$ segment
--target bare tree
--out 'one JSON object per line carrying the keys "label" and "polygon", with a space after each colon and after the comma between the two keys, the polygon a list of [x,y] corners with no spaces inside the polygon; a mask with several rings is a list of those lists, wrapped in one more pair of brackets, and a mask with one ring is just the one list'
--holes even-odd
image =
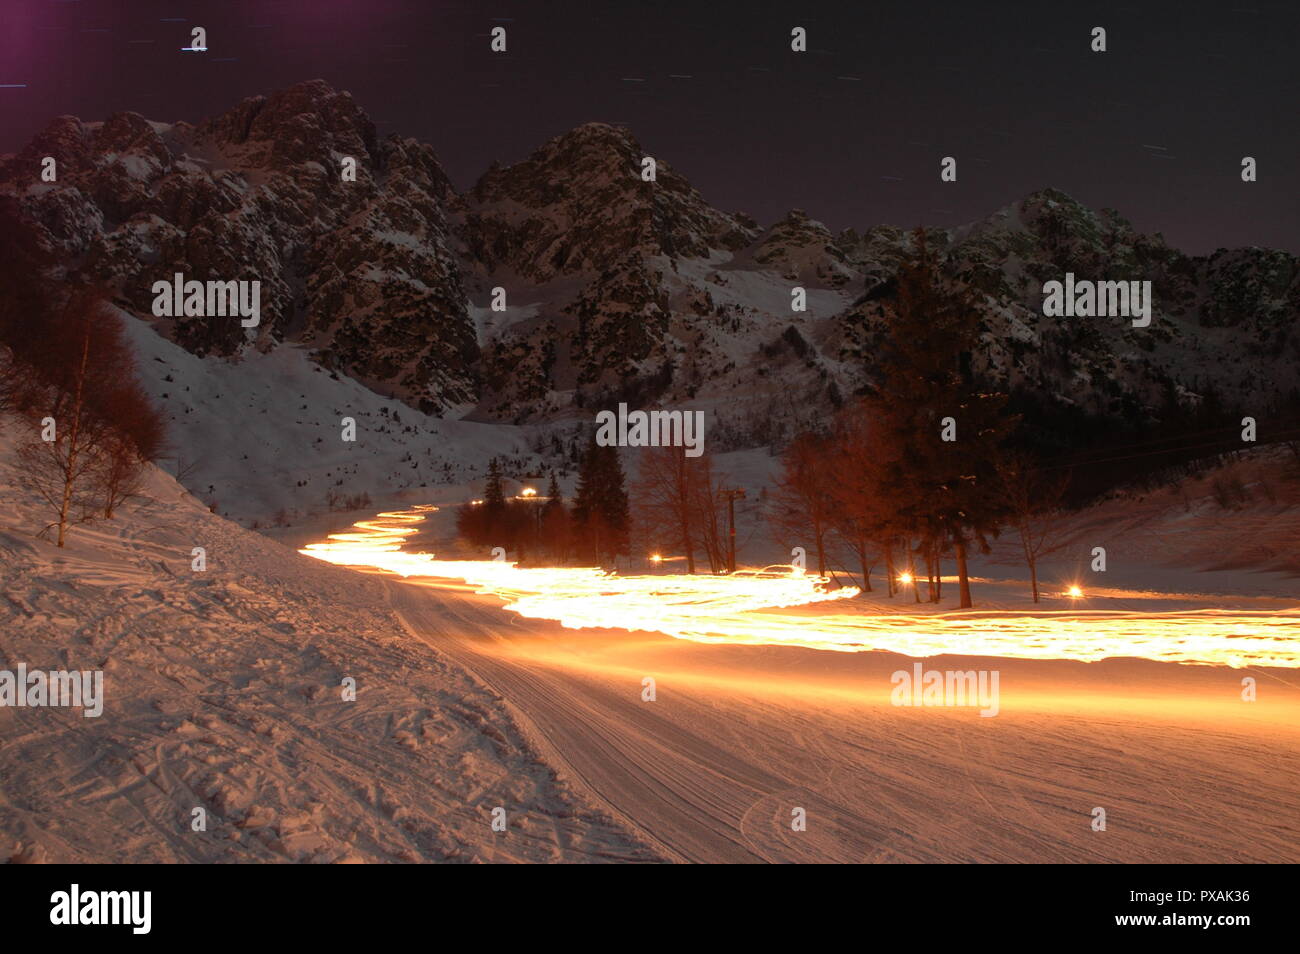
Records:
{"label": "bare tree", "polygon": [[112,519],[118,507],[127,501],[140,495],[144,482],[145,462],[130,439],[119,431],[111,431],[106,435],[92,479],[98,490],[104,518]]}
{"label": "bare tree", "polygon": [[710,564],[710,571],[715,574],[726,572],[730,567],[730,550],[728,542],[728,531],[724,529],[726,505],[721,492],[727,477],[715,471],[712,456],[705,454],[692,460],[688,467],[694,525],[698,528],[698,535]]}
{"label": "bare tree", "polygon": [[163,421],[136,379],[133,357],[118,315],[109,308],[101,294],[91,289],[74,292],[50,313],[49,326],[39,339],[27,344],[25,356],[32,378],[21,404],[38,421],[37,433],[19,449],[30,482],[54,510],[54,519],[45,529],[57,529],[57,544],[64,547],[68,524],[93,517],[99,511],[110,517],[115,507],[136,491],[144,461],[157,458],[163,443]]}
{"label": "bare tree", "polygon": [[1028,454],[1008,451],[1000,453],[996,462],[1000,493],[1018,537],[1031,577],[1031,587],[1034,603],[1039,601],[1037,566],[1041,557],[1060,547],[1062,526],[1060,504],[1069,481],[1068,471],[1052,475],[1037,466],[1033,458]]}
{"label": "bare tree", "polygon": [[810,534],[816,554],[819,575],[826,576],[828,536],[832,528],[835,504],[832,489],[834,479],[831,473],[829,441],[821,435],[802,433],[792,441],[783,457],[783,467],[772,496],[771,522],[786,533],[806,540]]}
{"label": "bare tree", "polygon": [[718,492],[722,481],[708,454],[688,458],[683,447],[664,446],[642,451],[635,500],[636,520],[640,534],[646,539],[681,552],[686,557],[688,574],[698,570],[697,551],[702,549],[712,573],[722,572],[727,565],[727,545],[723,528],[722,505]]}
{"label": "bare tree", "polygon": [[697,509],[690,462],[683,447],[666,446],[646,449],[641,454],[635,500],[637,523],[648,539],[662,541],[683,553],[686,559],[688,574],[696,573],[696,551],[698,535],[695,519]]}
{"label": "bare tree", "polygon": [[871,570],[886,549],[883,543],[890,535],[888,505],[881,495],[878,468],[881,448],[875,439],[867,416],[856,408],[839,416],[831,448],[829,464],[831,478],[829,492],[832,501],[831,522],[837,533],[857,559],[861,573],[864,593],[872,591]]}
{"label": "bare tree", "polygon": [[100,465],[94,476],[102,502],[103,517],[111,520],[117,507],[141,492],[146,464],[160,457],[164,444],[164,425],[161,416],[134,377],[134,369],[130,368],[99,397],[99,414],[111,425],[105,436]]}
{"label": "bare tree", "polygon": [[31,484],[54,510],[55,518],[42,532],[57,528],[57,546],[64,547],[68,523],[88,518],[91,512],[87,487],[91,477],[102,465],[105,428],[102,421],[89,413],[86,401],[86,380],[90,357],[90,336],[86,334],[81,343],[81,352],[72,380],[72,394],[56,396],[52,403],[61,409],[60,414],[43,418],[37,426],[38,433],[19,447],[19,459]]}

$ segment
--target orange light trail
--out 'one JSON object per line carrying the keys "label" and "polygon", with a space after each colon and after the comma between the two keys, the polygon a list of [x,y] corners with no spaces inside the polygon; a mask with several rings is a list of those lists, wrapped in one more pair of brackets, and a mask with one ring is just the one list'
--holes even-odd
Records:
{"label": "orange light trail", "polygon": [[428,553],[407,553],[400,548],[434,506],[421,506],[409,511],[382,513],[299,552],[335,564],[389,572],[407,578],[455,579],[505,601],[506,608],[526,617],[557,621],[567,628],[614,628],[657,632],[698,642],[795,646],[845,652],[884,650],[918,658],[947,654],[1095,661],[1112,657],[1135,657],[1177,663],[1300,668],[1300,611],[1179,611],[1154,613],[1092,610],[1026,613],[1014,611],[967,612],[926,615],[849,613],[828,615],[783,614],[770,611],[844,599],[858,595],[858,588],[827,589],[828,580],[784,567],[779,573],[743,571],[727,576],[673,574],[620,576],[595,568],[521,568],[505,561],[443,561]]}

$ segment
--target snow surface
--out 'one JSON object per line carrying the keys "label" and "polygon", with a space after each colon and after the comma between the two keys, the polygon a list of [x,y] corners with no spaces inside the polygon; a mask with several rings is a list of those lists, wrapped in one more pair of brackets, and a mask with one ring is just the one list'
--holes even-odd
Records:
{"label": "snow surface", "polygon": [[[85,719],[79,709],[0,707],[0,858],[26,862],[312,862],[638,860],[656,855],[557,776],[526,739],[509,705],[437,650],[406,637],[378,580],[311,560],[212,514],[164,473],[152,471],[146,498],[125,506],[114,520],[72,528],[66,550],[34,536],[44,522],[38,501],[23,489],[13,456],[14,422],[0,419],[0,668],[103,670],[106,701],[101,717]],[[491,809],[506,808],[509,831],[491,831]],[[193,546],[207,548],[207,571],[191,570]],[[356,679],[356,702],[342,701],[342,678]],[[194,808],[206,811],[207,831],[191,831]]]}
{"label": "snow surface", "polygon": [[[484,469],[490,456],[529,455],[522,428],[431,417],[374,392],[347,376],[334,375],[311,360],[308,351],[296,345],[281,345],[267,353],[248,350],[236,362],[215,357],[199,358],[162,337],[148,324],[124,314],[124,322],[136,350],[138,367],[146,389],[167,412],[174,456],[167,467],[218,513],[247,522],[266,519],[283,508],[290,522],[325,509],[325,495],[332,490],[348,495],[365,492],[374,497],[411,487],[468,480]],[[356,420],[356,442],[344,442],[342,418]]]}
{"label": "snow surface", "polygon": [[[1240,701],[1240,671],[1129,660],[1080,663],[941,655],[924,661],[927,669],[991,669],[1001,673],[1001,712],[983,719],[972,709],[894,707],[890,703],[891,673],[914,665],[908,657],[883,652],[835,653],[776,646],[707,645],[618,629],[567,631],[549,622],[508,617],[490,597],[389,582],[397,610],[413,635],[445,652],[512,702],[529,737],[555,766],[670,859],[702,862],[1275,862],[1300,860],[1293,819],[1300,817],[1300,691],[1268,669],[1256,672],[1265,694],[1253,705]],[[1107,810],[1107,832],[1091,830],[1092,810],[1099,805]],[[795,833],[789,824],[794,808],[806,809],[808,829]],[[647,703],[640,695],[646,677],[655,679],[656,699]]]}
{"label": "snow surface", "polygon": [[[147,498],[124,508],[116,520],[74,528],[66,551],[34,537],[41,510],[22,486],[12,456],[12,424],[0,428],[0,667],[103,668],[108,699],[101,719],[62,709],[0,709],[0,846],[13,861],[523,861],[1294,862],[1300,860],[1300,693],[1291,670],[1255,669],[1259,701],[1241,701],[1242,670],[1118,658],[1094,663],[949,655],[924,659],[927,669],[993,669],[1001,674],[1000,714],[982,719],[974,709],[892,707],[890,675],[916,661],[890,652],[833,653],[795,647],[704,644],[618,629],[571,630],[504,611],[499,599],[428,581],[401,582],[320,564],[215,515],[162,472],[152,473]],[[1109,572],[1087,582],[1086,608],[1293,607],[1300,603],[1294,553],[1300,496],[1279,452],[1268,448],[1149,496],[1118,496],[1069,519],[1066,549],[1044,563],[1047,589],[1072,580],[1094,540],[1109,547]],[[1029,608],[1024,572],[1008,539],[972,563],[979,608]],[[788,560],[788,544],[765,527],[761,488],[739,507],[741,560],[759,564]],[[778,462],[763,451],[740,451],[718,464],[751,491],[770,482]],[[951,611],[956,591],[949,576],[938,608],[871,595],[837,605],[866,614]],[[362,517],[321,512],[278,534],[296,545]],[[395,489],[391,501],[455,504],[469,485]],[[1239,476],[1247,501],[1227,510],[1212,499],[1215,478]],[[419,543],[439,551],[452,534],[451,508],[441,511]],[[491,833],[489,812],[506,807],[510,832]],[[190,570],[191,546],[207,547],[208,570]],[[289,390],[317,372],[284,366]],[[358,680],[357,702],[339,698],[344,675]],[[207,832],[189,830],[194,807],[208,812]],[[1108,831],[1092,831],[1092,810],[1106,808]],[[807,811],[808,831],[790,829],[793,809]],[[217,376],[206,413],[220,421]],[[641,700],[645,677],[656,679],[656,701]]]}

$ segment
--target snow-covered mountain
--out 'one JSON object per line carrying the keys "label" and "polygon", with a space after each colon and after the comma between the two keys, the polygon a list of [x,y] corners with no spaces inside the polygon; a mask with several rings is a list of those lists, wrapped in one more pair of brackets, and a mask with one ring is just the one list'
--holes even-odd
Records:
{"label": "snow-covered mountain", "polygon": [[[891,305],[892,278],[913,242],[909,232],[888,225],[834,234],[799,209],[765,229],[745,214],[714,210],[673,165],[620,127],[591,122],[551,140],[522,162],[490,169],[466,194],[454,190],[430,146],[392,135],[382,140],[352,96],[318,80],[250,100],[198,125],[157,123],[127,112],[96,124],[61,116],[17,155],[0,160],[0,190],[17,195],[64,275],[107,282],[124,308],[193,355],[230,358],[292,346],[328,371],[429,414],[515,424],[570,420],[616,400],[710,408],[710,437],[724,446],[758,446],[830,410],[870,380],[882,316]],[[1208,391],[1240,407],[1300,388],[1300,268],[1295,255],[1252,247],[1192,257],[1134,229],[1114,210],[1093,211],[1047,188],[962,228],[931,233],[950,270],[983,293],[983,346],[974,363],[990,382],[1098,414],[1149,418],[1170,396],[1192,405]],[[263,322],[247,332],[231,319],[153,319],[151,285],[179,271],[191,279],[261,279]],[[1093,280],[1151,280],[1155,313],[1150,328],[1133,328],[1127,320],[1044,318],[1041,286],[1068,273]],[[57,182],[40,180],[44,156],[58,159]],[[792,311],[793,287],[807,289],[807,311]],[[344,158],[356,159],[356,182],[341,177]],[[655,181],[642,179],[646,156],[656,158]],[[497,287],[505,289],[505,311],[491,308]]]}
{"label": "snow-covered mountain", "polygon": [[[195,354],[234,355],[250,343],[265,349],[282,342],[300,342],[313,348],[321,363],[429,411],[475,399],[477,350],[457,258],[450,251],[446,209],[454,194],[430,147],[394,137],[378,142],[373,125],[350,97],[317,80],[251,100],[199,125],[153,123],[134,113],[119,113],[99,124],[61,116],[2,168],[4,188],[18,192],[66,272],[108,283],[125,309],[152,320],[153,283],[182,271],[188,280],[261,280],[262,319],[250,342],[237,321],[184,318],[168,320],[158,329]],[[43,156],[56,158],[57,182],[43,183],[39,173]],[[343,158],[356,159],[356,182],[341,182]]]}

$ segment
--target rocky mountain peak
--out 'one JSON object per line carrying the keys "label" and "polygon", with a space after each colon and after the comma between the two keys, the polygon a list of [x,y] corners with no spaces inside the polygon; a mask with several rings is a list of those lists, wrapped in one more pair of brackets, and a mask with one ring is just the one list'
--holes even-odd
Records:
{"label": "rocky mountain peak", "polygon": [[200,124],[197,129],[197,140],[214,143],[218,148],[244,147],[245,160],[253,164],[279,168],[314,161],[328,167],[335,165],[339,156],[353,156],[360,163],[372,164],[380,157],[375,125],[347,91],[338,91],[323,80],[317,79],[296,84],[267,96],[251,96],[232,109]]}
{"label": "rocky mountain peak", "polygon": [[[489,270],[504,265],[533,280],[543,282],[564,274],[607,271],[634,251],[642,256],[705,257],[716,248],[739,249],[757,234],[751,223],[712,208],[689,182],[661,157],[652,156],[625,128],[592,121],[552,139],[522,162],[492,169],[481,178],[468,197],[465,241]],[[647,181],[648,160],[653,159],[653,181]]]}
{"label": "rocky mountain peak", "polygon": [[[52,261],[51,280],[92,281],[112,289],[118,303],[199,357],[298,343],[327,367],[431,413],[476,404],[481,415],[521,420],[567,414],[593,400],[718,400],[733,442],[765,441],[780,410],[762,384],[778,362],[783,385],[834,405],[869,381],[881,324],[900,265],[915,250],[912,231],[881,224],[835,235],[801,209],[762,230],[751,217],[715,210],[673,164],[622,126],[589,122],[551,139],[522,161],[490,168],[467,195],[456,195],[430,145],[393,136],[378,140],[373,124],[349,94],[317,80],[246,100],[197,126],[151,122],[136,113],[117,113],[100,123],[59,116],[17,156],[0,158],[0,191],[12,198]],[[1292,385],[1300,360],[1294,318],[1300,311],[1300,271],[1294,256],[1252,248],[1193,258],[1139,232],[1113,210],[1093,211],[1061,190],[1043,189],[965,227],[926,232],[948,271],[982,293],[981,320],[987,336],[973,366],[997,386],[1027,386],[1081,407],[1143,413],[1175,382],[1193,397],[1204,381],[1238,397]],[[1149,332],[1122,323],[1044,321],[1042,285],[1068,271],[1082,278],[1153,281],[1156,314]],[[247,334],[237,321],[190,315],[153,320],[151,284],[179,272],[192,279],[261,281],[261,324]],[[511,305],[500,317],[485,317],[486,290],[507,286]],[[809,291],[807,313],[792,314],[789,289],[798,283]],[[342,182],[339,163],[344,155],[357,158],[357,181]],[[58,181],[40,179],[44,156],[58,157]]]}
{"label": "rocky mountain peak", "polygon": [[759,264],[780,270],[783,278],[812,285],[842,286],[854,278],[854,270],[848,267],[845,253],[836,243],[832,234],[824,224],[811,218],[803,209],[793,209],[781,220],[775,223],[762,234],[753,252],[753,260]]}

